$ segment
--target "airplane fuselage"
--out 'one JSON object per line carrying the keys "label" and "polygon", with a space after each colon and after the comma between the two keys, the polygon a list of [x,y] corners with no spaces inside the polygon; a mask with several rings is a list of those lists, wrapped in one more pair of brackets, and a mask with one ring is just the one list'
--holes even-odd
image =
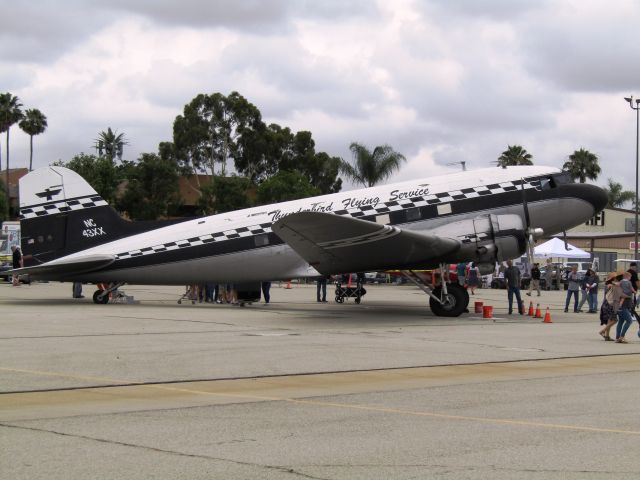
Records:
{"label": "airplane fuselage", "polygon": [[[80,220],[65,228],[77,228],[78,248],[65,259],[97,254],[115,256],[115,262],[96,273],[76,274],[66,279],[90,282],[119,282],[153,284],[183,284],[201,282],[228,283],[312,277],[320,274],[270,230],[273,223],[295,212],[310,211],[349,216],[413,231],[426,232],[444,228],[447,224],[488,214],[513,214],[523,216],[523,185],[529,209],[532,226],[542,228],[548,236],[587,221],[595,212],[586,186],[568,182],[556,168],[532,166],[528,167],[490,168],[453,174],[257,207],[191,220],[128,236],[82,249],[83,238],[90,244],[109,237],[111,225],[103,224],[93,207],[76,209],[81,213]],[[39,214],[36,207],[22,211],[24,218]]]}

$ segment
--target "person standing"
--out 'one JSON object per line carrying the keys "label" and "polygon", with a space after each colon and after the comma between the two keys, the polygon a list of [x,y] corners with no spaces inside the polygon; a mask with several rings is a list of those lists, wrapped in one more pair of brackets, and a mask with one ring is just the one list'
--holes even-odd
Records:
{"label": "person standing", "polygon": [[622,293],[618,283],[617,274],[614,272],[610,272],[605,283],[605,293],[603,302],[600,311],[600,322],[603,327],[599,332],[605,341],[611,341],[610,332],[611,328],[617,323],[617,312],[619,308],[620,300]]}
{"label": "person standing", "polygon": [[[24,265],[22,253],[20,247],[16,245],[11,245],[12,255],[12,261],[13,269],[23,268]],[[13,272],[12,277],[12,286],[20,286],[19,275]]]}
{"label": "person standing", "polygon": [[574,313],[578,313],[578,295],[580,288],[580,284],[578,276],[577,268],[578,267],[574,265],[568,273],[567,276],[567,280],[568,284],[567,293],[564,312],[567,314],[572,294],[574,297]]}
{"label": "person standing", "polygon": [[633,308],[635,308],[637,301],[636,296],[639,286],[638,284],[639,280],[637,270],[637,263],[633,261],[630,265],[628,272],[630,273],[630,279],[631,285],[634,291],[633,300]]}
{"label": "person standing", "polygon": [[521,274],[519,269],[513,265],[513,261],[508,260],[506,269],[504,275],[508,291],[508,302],[509,308],[508,313],[512,315],[513,296],[516,295],[518,313],[523,313],[523,309],[520,291]]}
{"label": "person standing", "polygon": [[479,286],[480,282],[480,273],[478,268],[472,261],[469,266],[466,277],[466,282],[473,296],[475,293],[475,289]]}
{"label": "person standing", "polygon": [[82,294],[82,282],[73,282],[72,291],[72,297],[75,298],[85,298]]}
{"label": "person standing", "polygon": [[326,297],[327,283],[329,276],[327,275],[323,275],[316,278],[317,285],[317,302],[327,303]]}
{"label": "person standing", "polygon": [[587,270],[585,285],[586,283],[587,294],[587,298],[589,306],[588,313],[597,313],[598,309],[597,300],[599,279],[597,274],[593,269]]}
{"label": "person standing", "polygon": [[623,273],[623,278],[619,284],[622,291],[622,298],[618,312],[618,318],[619,320],[616,329],[616,343],[627,343],[625,336],[628,329],[632,322],[631,310],[632,310],[633,295],[634,291],[630,280],[631,276],[630,272],[628,271]]}
{"label": "person standing", "polygon": [[531,280],[528,293],[527,291],[527,296],[531,296],[533,290],[537,290],[537,296],[541,296],[540,288],[540,284],[541,272],[539,268],[539,263],[534,263],[531,269]]}
{"label": "person standing", "polygon": [[264,281],[261,283],[261,287],[265,304],[269,304],[270,300],[270,295],[271,281]]}
{"label": "person standing", "polygon": [[545,272],[546,290],[553,290],[553,264],[551,260],[552,259],[547,259],[546,263]]}
{"label": "person standing", "polygon": [[459,285],[463,287],[464,287],[465,283],[465,276],[466,264],[463,262],[461,262],[457,264],[456,269],[457,276]]}
{"label": "person standing", "polygon": [[588,292],[586,284],[587,284],[587,280],[589,272],[587,271],[580,281],[579,280],[580,290],[580,299],[578,307],[578,312],[582,314],[582,310],[583,304],[587,302],[588,296]]}

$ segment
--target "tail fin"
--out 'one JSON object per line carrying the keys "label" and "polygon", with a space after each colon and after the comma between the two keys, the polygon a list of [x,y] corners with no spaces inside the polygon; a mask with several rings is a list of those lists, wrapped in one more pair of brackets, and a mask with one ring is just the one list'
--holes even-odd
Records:
{"label": "tail fin", "polygon": [[22,250],[29,265],[39,264],[82,250],[143,231],[148,229],[134,223],[123,220],[78,173],[63,167],[51,166],[31,171],[19,181]]}

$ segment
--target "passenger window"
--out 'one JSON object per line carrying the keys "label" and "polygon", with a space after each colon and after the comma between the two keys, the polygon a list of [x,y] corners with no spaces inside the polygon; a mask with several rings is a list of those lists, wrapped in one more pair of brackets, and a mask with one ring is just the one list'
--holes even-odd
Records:
{"label": "passenger window", "polygon": [[412,208],[407,210],[406,211],[406,220],[409,221],[415,221],[420,219],[421,218],[420,209],[418,208]]}
{"label": "passenger window", "polygon": [[269,241],[268,234],[260,234],[255,236],[254,237],[255,246],[257,247],[265,246],[269,245]]}

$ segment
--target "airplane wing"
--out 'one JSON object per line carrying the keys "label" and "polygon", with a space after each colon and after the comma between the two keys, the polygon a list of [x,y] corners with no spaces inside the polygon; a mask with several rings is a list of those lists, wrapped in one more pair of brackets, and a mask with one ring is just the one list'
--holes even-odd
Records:
{"label": "airplane wing", "polygon": [[39,265],[21,268],[10,271],[10,273],[15,273],[19,275],[29,274],[35,278],[41,278],[45,279],[51,276],[57,279],[63,279],[68,276],[85,273],[101,269],[109,265],[115,261],[114,255],[90,255],[69,259],[64,258],[55,260]]}
{"label": "airplane wing", "polygon": [[460,242],[455,239],[420,233],[350,217],[318,212],[299,212],[287,216],[272,224],[272,230],[306,261],[322,274],[365,271],[437,265],[446,256],[460,249]]}

